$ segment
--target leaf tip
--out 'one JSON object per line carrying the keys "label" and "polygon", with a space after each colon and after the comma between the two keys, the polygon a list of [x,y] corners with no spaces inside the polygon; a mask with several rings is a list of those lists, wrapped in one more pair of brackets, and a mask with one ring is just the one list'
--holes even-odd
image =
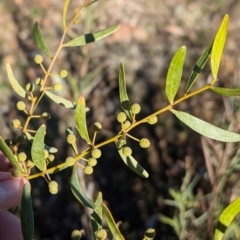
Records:
{"label": "leaf tip", "polygon": [[229,20],[229,15],[227,14],[225,14],[224,18],[225,20]]}
{"label": "leaf tip", "polygon": [[85,103],[85,98],[82,94],[78,99],[78,103]]}

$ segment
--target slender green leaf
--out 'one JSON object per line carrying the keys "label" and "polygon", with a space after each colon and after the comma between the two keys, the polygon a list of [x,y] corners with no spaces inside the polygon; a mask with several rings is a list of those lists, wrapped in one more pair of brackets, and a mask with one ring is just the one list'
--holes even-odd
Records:
{"label": "slender green leaf", "polygon": [[48,46],[41,32],[40,28],[38,24],[38,22],[36,22],[33,27],[33,35],[35,43],[39,49],[49,57],[51,58],[51,54],[49,50]]}
{"label": "slender green leaf", "polygon": [[124,240],[124,238],[120,232],[116,224],[110,211],[105,204],[102,203],[103,211],[104,215],[106,219],[107,224],[112,234],[114,239],[117,240]]}
{"label": "slender green leaf", "polygon": [[162,214],[160,214],[159,219],[161,222],[174,228],[175,227],[175,223],[173,219],[166,216]]}
{"label": "slender green leaf", "polygon": [[[76,103],[70,101],[55,94],[50,91],[45,91],[45,94],[53,101],[59,105],[60,105],[66,108],[71,109],[75,109],[76,107]],[[89,111],[89,107],[88,109],[86,106],[85,111]]]}
{"label": "slender green leaf", "polygon": [[[91,222],[93,233],[97,231],[98,230],[102,229],[102,193],[100,192],[98,192],[98,194],[97,198],[95,202],[95,206],[94,211],[91,215]],[[96,240],[95,234],[92,235],[94,235],[94,239]]]}
{"label": "slender green leaf", "polygon": [[24,171],[20,164],[19,163],[17,159],[12,152],[8,146],[2,138],[0,136],[0,148],[1,150],[8,159],[13,166],[17,168],[17,169],[23,173]]}
{"label": "slender green leaf", "polygon": [[[58,151],[58,149],[54,147],[46,145],[45,143],[44,145],[44,149],[48,151],[48,152],[54,154],[52,153],[57,153]],[[26,132],[25,135],[26,136],[28,140],[32,142],[34,138],[29,132]]]}
{"label": "slender green leaf", "polygon": [[88,133],[87,125],[86,120],[86,113],[85,98],[82,96],[80,96],[78,100],[75,112],[75,119],[77,130],[80,135],[83,139],[87,141],[88,144],[92,143],[91,142]]}
{"label": "slender green leaf", "polygon": [[30,186],[27,184],[25,184],[23,188],[21,204],[21,227],[24,240],[33,240],[34,238],[34,220],[33,216],[32,203],[30,190]]}
{"label": "slender green leaf", "polygon": [[221,214],[216,227],[215,232],[214,239],[217,240],[222,240],[225,232],[233,220],[240,212],[240,198],[237,198],[237,199],[228,205]]}
{"label": "slender green leaf", "polygon": [[125,164],[133,171],[142,177],[147,178],[149,175],[147,171],[131,156],[125,156],[122,151],[123,149],[123,147],[118,147],[123,144],[122,143],[118,141],[117,143],[116,141],[116,146],[119,154]]}
{"label": "slender green leaf", "polygon": [[184,46],[182,46],[175,54],[170,64],[170,66],[168,70],[166,82],[166,89],[165,89],[167,97],[170,103],[172,104],[173,102],[179,87],[182,76],[183,66],[186,54],[186,47]]}
{"label": "slender green leaf", "polygon": [[31,153],[32,159],[37,168],[41,171],[45,171],[46,169],[46,164],[44,156],[44,139],[46,132],[46,126],[43,124],[37,131],[33,140],[31,151]]}
{"label": "slender green leaf", "polygon": [[185,93],[189,93],[188,92],[194,83],[198,76],[208,60],[210,56],[213,44],[213,41],[207,48],[201,56],[200,56],[195,65],[188,80],[185,91]]}
{"label": "slender green leaf", "polygon": [[170,111],[173,113],[183,122],[189,127],[191,128],[195,131],[202,135],[215,140],[226,142],[239,142],[240,140],[240,136],[239,134],[224,130],[217,127],[200,119],[193,116],[187,113],[179,111],[173,110]]}
{"label": "slender green leaf", "polygon": [[125,75],[124,64],[122,63],[120,64],[119,73],[119,93],[121,105],[122,108],[127,115],[129,119],[132,119],[132,114],[130,108],[130,104],[126,89],[126,82]]}
{"label": "slender green leaf", "polygon": [[69,4],[71,0],[65,0],[63,10],[63,14],[62,18],[64,30],[66,28],[66,24],[67,12]]}
{"label": "slender green leaf", "polygon": [[94,209],[95,205],[86,195],[83,190],[79,180],[78,177],[76,166],[74,166],[73,169],[71,177],[70,184],[71,190],[76,199],[84,206]]}
{"label": "slender green leaf", "polygon": [[113,33],[120,27],[119,25],[115,25],[115,26],[110,27],[106,29],[99,31],[95,33],[89,33],[79,37],[73,39],[63,45],[65,47],[73,47],[86,45],[86,44],[100,40],[105,37]]}
{"label": "slender green leaf", "polygon": [[179,218],[175,216],[174,216],[171,218],[168,217],[162,214],[160,214],[159,219],[161,222],[172,227],[175,231],[178,236],[180,236],[181,230],[180,221],[179,223]]}
{"label": "slender green leaf", "polygon": [[60,105],[66,107],[64,108],[74,109],[76,108],[76,104],[72,102],[57,95],[49,91],[45,91],[45,94],[52,100],[56,103]]}
{"label": "slender green leaf", "polygon": [[13,89],[18,95],[24,98],[28,95],[27,94],[24,88],[22,88],[22,87],[18,82],[14,76],[10,65],[8,62],[6,65],[6,67],[8,78]]}
{"label": "slender green leaf", "polygon": [[211,54],[211,66],[212,74],[214,79],[217,79],[218,72],[220,64],[222,54],[226,39],[227,35],[228,27],[228,23],[229,19],[228,15],[225,15],[222,22],[220,27],[216,35],[214,40],[212,49]]}
{"label": "slender green leaf", "polygon": [[240,96],[240,88],[226,88],[216,87],[212,87],[211,90],[218,94],[225,96],[231,97],[236,96]]}

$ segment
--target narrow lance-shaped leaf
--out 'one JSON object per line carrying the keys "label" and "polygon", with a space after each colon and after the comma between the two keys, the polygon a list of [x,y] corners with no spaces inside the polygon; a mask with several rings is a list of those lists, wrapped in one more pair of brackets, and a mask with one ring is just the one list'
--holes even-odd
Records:
{"label": "narrow lance-shaped leaf", "polygon": [[76,127],[78,132],[83,139],[87,141],[88,144],[92,143],[91,142],[88,133],[87,125],[86,120],[86,113],[85,98],[82,96],[80,96],[77,102],[77,104],[75,112],[75,117]]}
{"label": "narrow lance-shaped leaf", "polygon": [[8,62],[6,65],[6,67],[8,78],[13,89],[18,95],[24,98],[25,98],[27,94],[25,90],[18,82],[14,76],[10,65]]}
{"label": "narrow lance-shaped leaf", "polygon": [[115,222],[111,213],[105,204],[102,203],[103,212],[106,219],[107,224],[112,234],[114,239],[117,240],[124,240],[124,238],[118,228]]}
{"label": "narrow lance-shaped leaf", "polygon": [[226,88],[216,87],[212,87],[211,90],[218,94],[225,96],[231,97],[236,96],[240,96],[240,88]]}
{"label": "narrow lance-shaped leaf", "polygon": [[188,92],[194,83],[198,76],[208,60],[210,56],[213,44],[213,41],[207,48],[201,56],[200,56],[195,65],[188,80],[185,91],[185,93],[189,93]]}
{"label": "narrow lance-shaped leaf", "polygon": [[[44,145],[44,149],[48,151],[50,153],[57,153],[58,151],[58,149],[54,147],[46,145],[45,143]],[[25,135],[26,136],[28,140],[32,142],[34,138],[29,132],[26,132]]]}
{"label": "narrow lance-shaped leaf", "polygon": [[[97,231],[98,230],[102,229],[102,194],[103,193],[99,192],[97,198],[95,202],[95,206],[94,211],[91,215],[91,222],[93,233]],[[95,234],[92,235],[94,235],[94,239],[96,240]]]}
{"label": "narrow lance-shaped leaf", "polygon": [[130,108],[130,104],[126,89],[126,85],[125,72],[123,63],[120,64],[119,73],[119,93],[121,105],[122,108],[127,115],[129,119],[132,119],[132,114]]}
{"label": "narrow lance-shaped leaf", "polygon": [[3,139],[0,136],[0,149],[8,159],[13,166],[17,168],[17,169],[23,173],[24,171],[20,164],[19,163],[17,159],[12,152]]}
{"label": "narrow lance-shaped leaf", "polygon": [[172,104],[177,93],[180,83],[182,76],[182,74],[183,66],[186,54],[186,47],[184,46],[182,46],[175,54],[170,64],[167,75],[166,84],[166,89],[165,89],[167,97],[170,103]]}
{"label": "narrow lance-shaped leaf", "polygon": [[171,218],[168,217],[162,214],[160,214],[159,219],[162,223],[169,225],[173,228],[178,236],[179,236],[181,232],[181,228],[180,223],[178,217],[174,216]]}
{"label": "narrow lance-shaped leaf", "polygon": [[67,12],[69,4],[71,0],[65,0],[63,10],[63,14],[62,18],[64,30],[66,28],[66,24]]}
{"label": "narrow lance-shaped leaf", "polygon": [[95,206],[95,204],[88,198],[84,192],[80,183],[78,177],[76,166],[74,166],[73,169],[71,177],[70,184],[71,190],[76,199],[84,206],[91,208],[94,208]]}
{"label": "narrow lance-shaped leaf", "polygon": [[237,199],[227,206],[221,214],[216,227],[215,232],[214,239],[217,240],[222,240],[225,232],[233,220],[240,212],[240,198],[237,198]]}
{"label": "narrow lance-shaped leaf", "polygon": [[114,25],[116,26],[113,26],[103,30],[101,30],[95,33],[89,33],[79,37],[73,39],[63,45],[65,47],[73,47],[86,45],[86,44],[100,40],[109,35],[113,33],[121,26],[118,25]]}
{"label": "narrow lance-shaped leaf", "polygon": [[33,240],[34,238],[34,220],[33,216],[32,203],[30,191],[30,186],[27,184],[25,184],[23,188],[21,204],[21,227],[24,240]]}
{"label": "narrow lance-shaped leaf", "polygon": [[220,27],[215,37],[213,44],[211,55],[211,66],[212,74],[214,79],[217,79],[218,72],[220,64],[222,54],[226,39],[227,35],[228,27],[228,23],[229,19],[228,15],[225,15],[222,22]]}
{"label": "narrow lance-shaped leaf", "polygon": [[35,43],[39,49],[49,57],[51,57],[51,53],[50,52],[47,44],[43,36],[39,27],[38,22],[36,22],[33,27],[33,35]]}
{"label": "narrow lance-shaped leaf", "polygon": [[160,214],[159,216],[159,220],[163,223],[167,225],[169,225],[174,228],[175,228],[175,223],[174,219],[166,216],[167,215]]}
{"label": "narrow lance-shaped leaf", "polygon": [[180,120],[195,131],[202,135],[215,140],[226,142],[239,142],[240,140],[240,136],[239,134],[224,130],[217,127],[200,119],[193,116],[187,113],[179,111],[173,110],[170,111],[175,114]]}
{"label": "narrow lance-shaped leaf", "polygon": [[116,142],[116,146],[119,154],[123,161],[129,168],[140,176],[146,178],[149,176],[148,172],[131,156],[125,156],[122,151],[123,151],[123,147],[121,147],[122,143],[122,140],[120,140]]}
{"label": "narrow lance-shaped leaf", "polygon": [[33,140],[31,151],[31,153],[32,159],[37,168],[41,171],[45,171],[46,169],[46,164],[44,154],[44,139],[46,132],[46,126],[44,125],[42,125],[37,131]]}
{"label": "narrow lance-shaped leaf", "polygon": [[49,91],[45,91],[45,94],[52,100],[56,103],[60,105],[65,107],[66,108],[70,109],[74,109],[76,108],[76,104],[70,101],[55,94]]}

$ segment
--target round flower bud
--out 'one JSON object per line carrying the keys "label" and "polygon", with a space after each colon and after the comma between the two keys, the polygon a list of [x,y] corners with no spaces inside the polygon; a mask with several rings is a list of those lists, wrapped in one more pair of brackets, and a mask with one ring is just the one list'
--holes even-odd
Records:
{"label": "round flower bud", "polygon": [[47,159],[49,155],[49,153],[45,148],[44,150],[44,159]]}
{"label": "round flower bud", "polygon": [[121,123],[124,123],[122,122],[126,121],[127,117],[125,113],[123,112],[121,112],[117,114],[117,121]]}
{"label": "round flower bud", "polygon": [[123,123],[124,130],[125,129],[126,129],[131,126],[131,122],[127,120]]}
{"label": "round flower bud", "polygon": [[26,106],[24,102],[22,101],[18,101],[16,107],[17,105],[17,109],[21,111],[25,110]]}
{"label": "round flower bud", "polygon": [[49,162],[53,162],[55,158],[56,157],[52,154],[49,154],[48,157]]}
{"label": "round flower bud", "polygon": [[87,165],[84,170],[85,174],[89,175],[93,173],[93,168],[91,166]]}
{"label": "round flower bud", "polygon": [[96,148],[95,148],[91,150],[91,157],[95,158],[96,159],[100,158],[101,156],[101,150]]}
{"label": "round flower bud", "polygon": [[130,156],[132,153],[132,149],[130,147],[126,146],[124,148],[123,146],[122,153],[126,156]]}
{"label": "round flower bud", "polygon": [[18,143],[22,143],[25,142],[26,138],[27,137],[23,134],[17,137],[17,139]]}
{"label": "round flower bud", "polygon": [[107,234],[106,230],[102,229],[100,229],[95,232],[95,236],[97,240],[105,240],[107,238]]}
{"label": "round flower bud", "polygon": [[150,118],[149,116],[148,122],[151,126],[152,125],[156,123],[157,123],[158,119],[157,116],[151,116]]}
{"label": "round flower bud", "polygon": [[68,74],[67,70],[61,70],[59,74],[61,78],[66,78]]}
{"label": "round flower bud", "polygon": [[75,159],[73,157],[70,157],[66,158],[65,162],[67,166],[73,166],[75,163]]}
{"label": "round flower bud", "polygon": [[80,240],[82,238],[82,234],[79,230],[75,230],[73,231],[72,231],[71,235],[71,239],[74,240]]}
{"label": "round flower bud", "polygon": [[94,158],[89,158],[88,161],[88,165],[92,167],[96,166],[97,162],[98,161]]}
{"label": "round flower bud", "polygon": [[35,88],[35,87],[32,83],[28,83],[28,85],[27,83],[25,87],[26,91],[31,92],[33,92]]}
{"label": "round flower bud", "polygon": [[133,114],[138,114],[140,112],[141,108],[141,106],[139,104],[135,103],[131,106],[131,110]]}
{"label": "round flower bud", "polygon": [[25,152],[20,152],[17,156],[17,157],[20,162],[24,162],[27,158],[27,156]]}
{"label": "round flower bud", "polygon": [[48,183],[49,191],[51,194],[56,194],[58,191],[58,183],[55,181],[51,181]]}
{"label": "round flower bud", "polygon": [[150,240],[153,240],[155,238],[156,234],[155,229],[151,228],[150,228],[146,230],[144,234],[144,237]]}
{"label": "round flower bud", "polygon": [[21,171],[17,170],[19,169],[14,169],[12,172],[12,176],[17,177],[21,177],[22,175]]}
{"label": "round flower bud", "polygon": [[14,119],[12,122],[13,127],[16,128],[20,128],[21,127],[21,123],[19,119]]}
{"label": "round flower bud", "polygon": [[67,138],[67,142],[70,144],[74,144],[76,141],[76,136],[74,134],[70,133],[71,134],[68,134]]}
{"label": "round flower bud", "polygon": [[59,83],[57,83],[53,85],[53,89],[56,91],[61,91],[62,89],[62,85]]}
{"label": "round flower bud", "polygon": [[43,82],[43,79],[39,78],[38,77],[35,81],[36,85],[41,86]]}
{"label": "round flower bud", "polygon": [[95,122],[93,126],[94,133],[95,132],[99,132],[102,128],[102,127],[101,123],[97,122]]}
{"label": "round flower bud", "polygon": [[150,141],[146,138],[142,138],[139,143],[140,147],[144,148],[148,148],[150,145]]}
{"label": "round flower bud", "polygon": [[32,168],[36,165],[30,160],[28,160],[27,162],[27,166],[28,168]]}
{"label": "round flower bud", "polygon": [[40,55],[36,55],[34,59],[35,63],[39,64],[43,62],[43,57]]}
{"label": "round flower bud", "polygon": [[41,115],[41,117],[45,120],[49,120],[51,117],[50,113],[46,112],[43,112]]}

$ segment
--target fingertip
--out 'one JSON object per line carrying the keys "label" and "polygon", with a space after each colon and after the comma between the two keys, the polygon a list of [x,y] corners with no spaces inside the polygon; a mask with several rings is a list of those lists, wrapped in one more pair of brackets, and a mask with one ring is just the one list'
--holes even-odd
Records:
{"label": "fingertip", "polygon": [[23,236],[22,235],[20,219],[15,216],[11,213],[7,211],[0,211],[0,233],[1,239],[8,239],[23,240]]}
{"label": "fingertip", "polygon": [[22,192],[24,184],[28,184],[30,185],[26,178],[20,177],[18,178],[13,178],[2,181],[0,181],[0,209],[8,209],[17,206],[21,204]]}

